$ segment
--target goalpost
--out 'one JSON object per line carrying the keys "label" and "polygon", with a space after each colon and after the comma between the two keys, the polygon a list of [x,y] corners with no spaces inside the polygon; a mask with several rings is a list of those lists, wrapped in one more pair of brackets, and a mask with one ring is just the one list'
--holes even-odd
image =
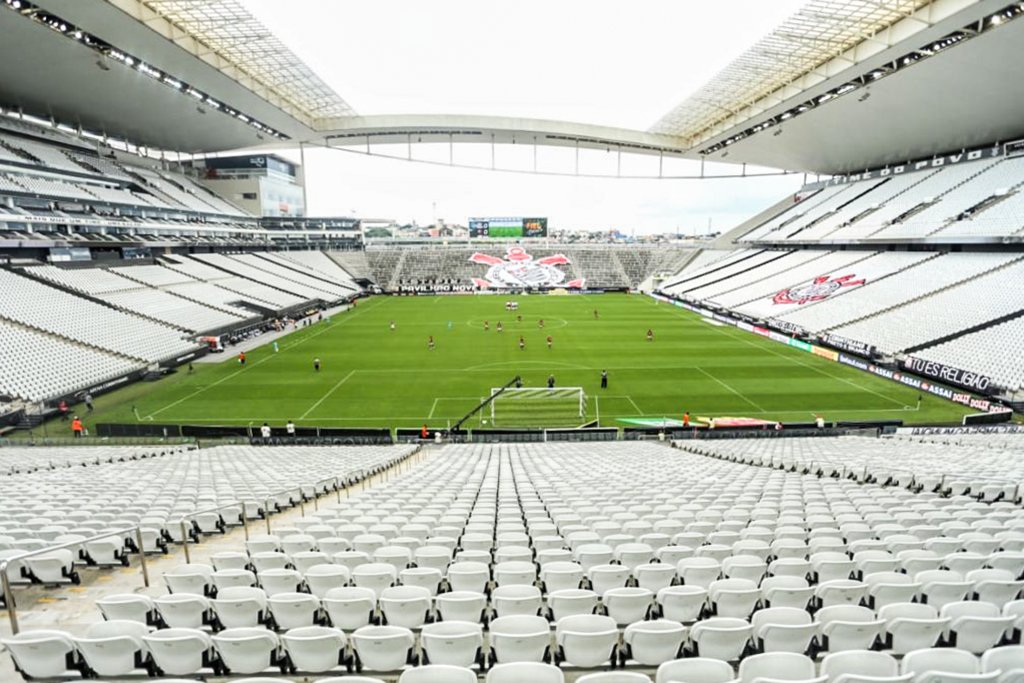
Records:
{"label": "goalpost", "polygon": [[586,395],[582,387],[558,387],[554,388],[495,388],[491,389],[490,416],[492,424],[497,427],[560,426],[577,426],[585,420],[586,412]]}

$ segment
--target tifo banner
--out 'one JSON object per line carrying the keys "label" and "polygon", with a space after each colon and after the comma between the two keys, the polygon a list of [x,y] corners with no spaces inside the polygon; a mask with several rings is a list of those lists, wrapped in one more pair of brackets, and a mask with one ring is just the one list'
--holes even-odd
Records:
{"label": "tifo banner", "polygon": [[908,356],[902,363],[907,370],[985,394],[991,393],[994,388],[992,378],[981,374],[967,371],[936,362]]}
{"label": "tifo banner", "polygon": [[483,278],[473,278],[473,283],[481,289],[496,288],[521,288],[560,287],[582,289],[585,285],[585,280],[581,278],[564,282],[566,273],[555,266],[562,265],[570,265],[570,260],[562,254],[558,254],[536,259],[521,246],[513,246],[506,249],[506,259],[476,252],[469,258],[471,262],[489,266]]}
{"label": "tifo banner", "polygon": [[827,275],[820,276],[805,284],[783,290],[773,296],[772,301],[774,305],[802,305],[813,302],[821,301],[830,297],[844,288],[866,284],[866,279],[855,279],[855,274],[847,274],[835,277]]}

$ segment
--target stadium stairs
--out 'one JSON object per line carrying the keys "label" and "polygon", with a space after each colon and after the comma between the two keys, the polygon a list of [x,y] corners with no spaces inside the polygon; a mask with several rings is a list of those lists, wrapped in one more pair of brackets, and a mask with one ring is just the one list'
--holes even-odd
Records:
{"label": "stadium stairs", "polygon": [[863,191],[837,206],[831,211],[826,212],[819,215],[813,220],[808,223],[802,225],[794,232],[787,235],[785,239],[798,239],[799,234],[812,229],[823,221],[852,204],[859,201],[864,197],[876,189],[881,183],[877,183],[863,189]]}
{"label": "stadium stairs", "polygon": [[[758,268],[775,262],[791,253],[791,251],[779,251],[777,256],[758,263],[752,267],[737,271],[719,279],[703,283],[700,287],[708,287],[725,281],[734,277],[748,273]],[[764,250],[758,250],[759,253]]]}
{"label": "stadium stairs", "polygon": [[[269,264],[291,271],[297,275],[329,284],[335,286],[339,286],[338,282],[332,281],[326,277],[312,272],[308,272],[300,269],[297,264],[293,264],[284,259],[277,259],[271,258],[267,252],[254,252],[253,255],[265,261]],[[277,255],[276,251],[270,254]]]}
{"label": "stadium stairs", "polygon": [[[132,275],[129,268],[117,269],[116,274],[137,283],[142,287],[157,289],[163,292],[194,303],[203,306],[237,316],[237,312],[219,306],[213,303],[184,295],[176,291],[167,290],[162,287],[156,287]],[[226,327],[197,332],[200,334],[209,335],[219,334],[239,327],[241,325],[231,325]],[[265,314],[258,309],[251,311],[251,316],[241,326],[257,323],[260,316]],[[142,315],[131,311],[127,311],[137,315]],[[245,308],[256,308],[247,305]],[[158,320],[154,322],[163,322]],[[247,302],[240,303],[247,304]]]}
{"label": "stadium stairs", "polygon": [[[939,293],[961,285],[969,281],[1001,270],[1021,261],[1024,257],[1022,256],[997,267],[948,284],[940,288],[882,309],[874,311],[871,313],[842,323],[842,326],[850,325],[878,316],[887,312],[933,296]],[[931,259],[927,259],[898,272],[902,273]],[[930,341],[929,346],[935,343]]]}
{"label": "stadium stairs", "polygon": [[921,350],[925,349],[957,339],[1010,321],[1019,318],[1024,317],[1024,308],[1015,312],[958,331],[929,341],[925,343],[912,346],[903,350],[902,353],[909,355]]}
{"label": "stadium stairs", "polygon": [[346,272],[355,280],[361,280],[374,281],[373,274],[365,253],[361,251],[336,251],[326,252],[327,256]]}
{"label": "stadium stairs", "polygon": [[[783,271],[780,273],[771,273],[753,281],[742,283],[730,289],[718,292],[714,296],[720,297],[741,289],[758,285],[760,283],[780,276],[788,271]],[[814,257],[800,265],[800,267],[810,264],[833,252],[824,251],[818,256]],[[745,301],[736,305],[738,307],[764,297],[758,296],[753,299]],[[778,259],[761,264],[757,267],[762,267],[769,263],[773,262]],[[870,256],[871,252],[865,252],[865,258]]]}
{"label": "stadium stairs", "polygon": [[703,249],[695,249],[691,251],[684,252],[665,263],[656,265],[648,276],[640,282],[637,288],[642,292],[652,292],[655,288],[654,282],[655,278],[665,273],[669,274],[661,279],[664,280],[674,277],[684,270],[702,253]]}
{"label": "stadium stairs", "polygon": [[399,253],[389,281],[388,282],[388,289],[393,291],[398,287],[408,251],[403,249]]}
{"label": "stadium stairs", "polygon": [[631,283],[633,280],[628,273],[624,265],[620,254],[613,252],[612,255],[612,259],[616,272],[622,279],[625,283]]}
{"label": "stadium stairs", "polygon": [[[935,252],[932,256],[895,271],[883,275],[873,280],[871,284],[874,284],[892,277],[905,275],[910,270],[920,265],[928,262],[942,255],[942,252]],[[800,310],[806,310],[812,307],[832,303],[832,299],[827,298],[822,300],[806,303]],[[784,321],[784,318],[770,318],[770,320]],[[862,319],[869,316],[863,316],[859,319]]]}
{"label": "stadium stairs", "polygon": [[17,275],[31,279],[55,289],[61,290],[71,296],[88,300],[92,302],[118,311],[126,314],[142,318],[154,323],[177,330],[184,333],[189,331],[165,321],[131,310],[118,307],[109,302],[86,293],[79,290],[73,289],[55,281],[39,277],[33,274],[30,267],[22,269],[10,269]]}
{"label": "stadium stairs", "polygon": [[709,247],[713,249],[730,249],[735,248],[735,242],[748,233],[771,220],[797,204],[793,196],[789,195],[720,236]]}
{"label": "stadium stairs", "polygon": [[[752,287],[773,278],[780,277],[786,273],[781,273],[773,276],[771,275],[760,280],[723,292],[717,294],[718,297],[746,287]],[[765,298],[764,289],[758,295],[734,305],[734,308],[739,308],[752,304]],[[865,251],[863,257],[854,261],[847,263],[844,268],[853,268],[858,264],[874,256],[876,252]],[[807,278],[803,278],[796,281],[787,281],[782,287],[790,287],[797,286]],[[817,259],[812,259],[803,265],[813,265]],[[774,290],[777,291],[782,288],[779,287]],[[835,252],[826,252],[827,255]]]}
{"label": "stadium stairs", "polygon": [[[979,171],[965,178],[960,182],[946,188],[944,192],[932,198],[932,201],[928,202],[923,201],[902,214],[893,219],[890,223],[867,235],[867,238],[873,238],[893,226],[905,222],[917,214],[932,206],[938,202],[945,196],[962,186],[970,182],[982,174],[992,169],[996,165],[984,165]],[[944,225],[932,232],[933,233],[945,228],[948,225]]]}

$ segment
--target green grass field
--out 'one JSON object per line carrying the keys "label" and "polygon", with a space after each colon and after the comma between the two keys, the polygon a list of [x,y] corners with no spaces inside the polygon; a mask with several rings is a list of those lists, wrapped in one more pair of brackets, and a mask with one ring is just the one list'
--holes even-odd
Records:
{"label": "green grass field", "polygon": [[[248,366],[242,369],[229,351],[218,364],[196,363],[194,375],[181,371],[156,383],[139,383],[98,398],[96,412],[87,416],[87,424],[141,420],[177,424],[282,424],[290,418],[300,425],[396,427],[443,427],[467,413],[496,387],[521,374],[526,386],[541,387],[552,373],[560,387],[582,386],[587,394],[587,417],[609,426],[623,426],[619,418],[697,416],[739,416],[787,421],[811,421],[816,412],[828,419],[902,419],[909,423],[958,422],[966,409],[927,395],[917,409],[918,392],[727,326],[714,326],[687,311],[637,295],[519,296],[521,323],[504,310],[505,297],[378,297],[360,301],[356,308],[280,339],[278,354],[268,344],[248,353]],[[609,372],[609,388],[598,388],[602,368]],[[435,336],[436,349],[427,350],[427,335]],[[322,360],[322,371],[313,372],[313,358]],[[648,327],[656,333],[653,343],[644,338]],[[526,338],[526,350],[517,348],[520,333]],[[494,329],[499,319],[506,325],[503,334]],[[553,349],[546,348],[546,335],[553,336]],[[396,331],[389,331],[388,321],[395,320]],[[467,426],[481,426],[478,418]]]}

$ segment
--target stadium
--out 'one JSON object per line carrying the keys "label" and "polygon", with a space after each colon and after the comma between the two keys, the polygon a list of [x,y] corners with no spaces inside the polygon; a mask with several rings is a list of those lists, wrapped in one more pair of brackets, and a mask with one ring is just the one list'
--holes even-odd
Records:
{"label": "stadium", "polygon": [[[743,5],[750,17],[731,17],[713,3],[665,3],[652,36],[704,33],[709,64],[731,36],[738,51],[684,92],[626,52],[646,9],[614,26],[609,8],[532,6],[515,17],[443,0],[444,21],[473,36],[564,36],[572,49],[528,50],[517,78],[487,76],[502,55],[456,50],[448,72],[417,42],[423,64],[386,65],[412,30],[440,54],[449,49],[404,3],[394,3],[410,29],[353,20],[372,3],[241,0],[0,0],[0,680],[387,683],[1024,683],[1024,78],[1024,2],[1001,0],[791,0]],[[577,68],[577,38],[590,31],[621,48],[594,50],[589,71]],[[708,229],[648,229],[660,212],[700,215]],[[444,221],[430,193],[465,194],[465,214]],[[587,219],[617,201],[635,215],[619,229]],[[613,112],[673,102],[645,127]],[[580,86],[606,69],[609,86],[597,101]],[[432,206],[429,226],[410,221],[413,202]],[[639,187],[679,194],[659,209]],[[417,108],[407,96],[419,78],[428,97]],[[367,81],[391,98],[373,102]],[[484,107],[490,88],[509,93]]]}

